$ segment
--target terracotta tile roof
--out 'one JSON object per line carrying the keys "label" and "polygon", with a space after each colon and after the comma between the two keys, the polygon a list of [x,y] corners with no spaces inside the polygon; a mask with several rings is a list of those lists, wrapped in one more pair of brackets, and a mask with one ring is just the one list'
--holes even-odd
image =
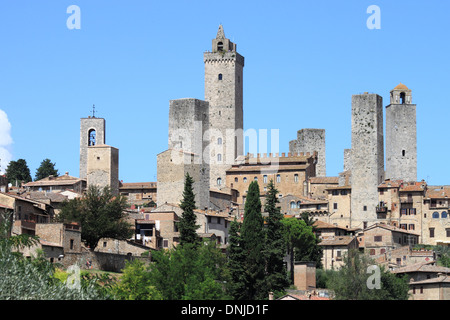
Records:
{"label": "terracotta tile roof", "polygon": [[316,184],[338,184],[339,180],[339,177],[312,177],[309,179],[311,183]]}
{"label": "terracotta tile roof", "polygon": [[151,188],[155,188],[157,187],[157,183],[155,182],[135,182],[133,183],[122,183],[120,189],[142,189]]}
{"label": "terracotta tile roof", "polygon": [[420,236],[419,234],[403,229],[390,225],[385,224],[381,223],[377,223],[373,225],[372,225],[365,229],[364,228],[364,232],[370,230],[374,228],[380,227],[391,231],[393,232],[397,232],[404,233],[411,235]]}
{"label": "terracotta tile roof", "polygon": [[435,265],[436,261],[431,261],[427,262],[421,262],[409,265],[399,268],[395,269],[390,272],[395,273],[403,273],[422,272],[430,272],[441,273],[450,274],[450,268],[443,267]]}
{"label": "terracotta tile roof", "polygon": [[425,197],[428,198],[433,199],[431,198],[440,199],[447,197],[450,197],[450,186],[428,186]]}
{"label": "terracotta tile roof", "polygon": [[410,90],[407,86],[401,83],[395,87],[394,90]]}
{"label": "terracotta tile roof", "polygon": [[410,282],[409,284],[411,285],[418,284],[426,284],[445,283],[450,283],[450,277],[445,275],[419,281]]}
{"label": "terracotta tile roof", "polygon": [[319,243],[320,246],[337,246],[348,245],[356,238],[353,236],[337,236],[330,238],[326,238],[322,239]]}
{"label": "terracotta tile roof", "polygon": [[331,224],[318,220],[316,220],[313,225],[318,229],[340,229],[347,230],[347,228],[342,227]]}

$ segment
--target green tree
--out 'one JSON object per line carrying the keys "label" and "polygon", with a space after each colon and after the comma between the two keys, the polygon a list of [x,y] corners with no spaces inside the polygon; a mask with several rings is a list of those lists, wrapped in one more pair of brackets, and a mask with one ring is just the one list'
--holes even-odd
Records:
{"label": "green tree", "polygon": [[[316,268],[323,268],[322,264],[323,248],[318,244],[322,241],[316,236],[313,238],[315,239],[314,244],[307,246],[296,246],[295,252],[297,259],[305,261],[312,261],[316,263]],[[317,229],[315,225],[315,220],[312,219],[310,212],[301,212],[301,218],[309,228],[311,226],[311,231],[315,236]]]}
{"label": "green tree", "polygon": [[3,213],[0,219],[0,300],[83,300],[87,299],[92,300],[106,299],[107,297],[97,291],[92,282],[87,283],[79,289],[74,289],[70,288],[54,277],[54,265],[44,258],[42,251],[38,253],[36,257],[26,258],[14,251],[16,248],[28,247],[36,243],[37,238],[33,237],[29,237],[11,236],[11,224],[10,213]]}
{"label": "green tree", "polygon": [[227,264],[230,276],[230,280],[227,286],[231,296],[236,300],[241,300],[245,299],[245,266],[244,268],[245,256],[243,250],[242,250],[240,233],[241,223],[236,220],[236,218],[230,223],[229,238],[229,243],[227,251],[228,257]]}
{"label": "green tree", "polygon": [[18,185],[22,182],[26,183],[32,181],[32,180],[29,168],[25,159],[19,159],[16,161],[10,161],[7,168],[6,169],[6,176],[8,180],[8,182],[14,185]]}
{"label": "green tree", "polygon": [[268,185],[264,208],[266,213],[268,213],[267,224],[267,234],[265,250],[265,256],[267,268],[266,283],[268,290],[278,293],[284,292],[284,290],[289,284],[287,273],[284,263],[284,258],[287,250],[286,241],[284,234],[284,226],[282,221],[284,217],[277,205],[279,203],[277,195],[278,191],[271,180]]}
{"label": "green tree", "polygon": [[293,217],[294,218],[286,218],[282,220],[285,228],[284,234],[287,245],[287,251],[289,255],[290,261],[290,269],[291,273],[290,278],[293,283],[294,271],[294,261],[310,261],[308,254],[314,246],[316,246],[317,242],[316,238],[312,230],[312,227],[307,225],[304,220]]}
{"label": "green tree", "polygon": [[39,167],[36,171],[35,177],[35,181],[43,179],[51,175],[57,177],[59,174],[57,169],[55,169],[55,163],[52,163],[50,159],[47,158],[42,161]]}
{"label": "green tree", "polygon": [[245,256],[244,269],[245,267],[245,299],[253,300],[258,299],[265,299],[268,295],[265,285],[265,261],[263,253],[264,249],[265,237],[264,222],[261,211],[262,205],[261,206],[259,186],[257,182],[253,181],[249,186],[244,211],[244,220],[241,229],[241,243],[243,252]]}
{"label": "green tree", "polygon": [[127,262],[119,281],[113,288],[112,291],[116,299],[121,300],[162,300],[162,295],[155,287],[151,285],[150,278],[150,274],[147,268],[143,262],[139,260],[134,260],[131,262]]}
{"label": "green tree", "polygon": [[129,239],[134,234],[130,224],[125,220],[126,216],[125,209],[127,206],[125,197],[121,196],[114,196],[111,191],[110,187],[100,188],[96,186],[90,185],[86,193],[83,197],[69,200],[64,203],[61,211],[57,218],[60,222],[69,221],[73,221],[81,223],[81,240],[92,250],[96,249],[98,242],[101,238],[109,238],[121,240]]}
{"label": "green tree", "polygon": [[194,181],[190,175],[186,172],[185,181],[183,195],[183,199],[180,206],[183,211],[180,220],[178,224],[178,228],[180,235],[180,244],[182,245],[186,243],[199,243],[199,238],[197,231],[199,225],[196,225],[196,216],[194,212],[196,208],[195,201],[195,195],[193,191],[193,185]]}
{"label": "green tree", "polygon": [[192,243],[186,243],[182,246],[178,246],[169,250],[158,251],[152,254],[152,258],[153,262],[150,266],[149,271],[150,285],[160,292],[164,300],[211,300],[228,299],[225,289],[224,282],[226,278],[224,255],[219,251],[214,242],[209,242],[204,245],[200,245]]}
{"label": "green tree", "polygon": [[[409,286],[407,277],[398,277],[381,267],[377,266],[374,261],[366,255],[355,250],[351,250],[349,253],[344,255],[343,259],[344,263],[338,271],[332,274],[328,282],[329,289],[334,290],[336,300],[404,300],[408,299],[408,294]],[[372,271],[369,267],[374,268],[378,273]],[[376,277],[373,279],[368,277]]]}

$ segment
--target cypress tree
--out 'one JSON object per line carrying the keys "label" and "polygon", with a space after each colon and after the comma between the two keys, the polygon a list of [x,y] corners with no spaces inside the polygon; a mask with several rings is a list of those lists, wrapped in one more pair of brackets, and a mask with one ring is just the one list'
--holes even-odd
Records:
{"label": "cypress tree", "polygon": [[248,190],[247,197],[244,209],[244,220],[241,229],[241,241],[243,253],[245,256],[244,268],[245,266],[245,299],[253,300],[258,299],[267,299],[268,293],[264,286],[265,268],[265,262],[263,254],[265,238],[264,226],[264,222],[261,211],[261,205],[259,187],[257,182],[253,181],[250,185]]}
{"label": "cypress tree", "polygon": [[244,265],[245,261],[245,256],[241,244],[241,239],[240,235],[241,223],[236,220],[236,217],[231,223],[229,233],[228,259],[227,263],[230,274],[230,282],[228,288],[230,295],[236,300],[240,300],[245,299],[245,269]]}
{"label": "cypress tree", "polygon": [[268,186],[268,190],[266,195],[265,208],[265,212],[268,213],[267,226],[267,237],[266,242],[265,255],[267,266],[267,270],[266,283],[268,290],[279,293],[283,292],[285,287],[289,286],[289,281],[283,259],[286,255],[287,249],[282,220],[284,217],[276,203],[279,203],[277,196],[278,192],[271,180]]}
{"label": "cypress tree", "polygon": [[178,228],[180,233],[180,245],[187,243],[197,244],[199,242],[199,238],[196,231],[200,225],[196,225],[196,217],[194,211],[196,209],[195,202],[195,196],[193,190],[193,185],[194,181],[190,175],[186,172],[185,181],[183,195],[183,199],[180,205],[181,209],[183,210],[182,215],[178,224]]}

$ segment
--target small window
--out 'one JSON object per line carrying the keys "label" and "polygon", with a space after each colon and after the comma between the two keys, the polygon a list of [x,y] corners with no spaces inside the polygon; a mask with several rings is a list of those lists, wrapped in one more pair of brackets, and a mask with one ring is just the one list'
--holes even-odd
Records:
{"label": "small window", "polygon": [[298,182],[298,174],[294,174],[294,182]]}
{"label": "small window", "polygon": [[441,218],[447,218],[447,212],[445,211],[444,210],[441,214]]}
{"label": "small window", "polygon": [[222,138],[218,138],[217,140],[217,144],[220,145],[222,145]]}
{"label": "small window", "polygon": [[338,209],[338,203],[333,203],[333,209]]}
{"label": "small window", "polygon": [[432,218],[437,219],[439,218],[439,213],[437,212],[433,212],[432,217]]}
{"label": "small window", "polygon": [[221,81],[223,78],[222,74],[219,74],[218,76],[218,80]]}
{"label": "small window", "polygon": [[268,182],[268,178],[267,175],[264,175],[263,178],[263,182],[266,183]]}
{"label": "small window", "polygon": [[218,51],[223,51],[223,42],[218,42],[217,47]]}
{"label": "small window", "polygon": [[374,236],[374,241],[377,242],[382,242],[382,236]]}
{"label": "small window", "polygon": [[258,181],[258,177],[255,176],[254,179],[254,181]]}
{"label": "small window", "polygon": [[217,185],[220,186],[221,186],[222,182],[222,180],[223,179],[219,178],[217,180]]}
{"label": "small window", "polygon": [[222,161],[222,156],[223,155],[219,154],[217,156],[217,161],[220,162]]}
{"label": "small window", "polygon": [[293,200],[291,203],[290,201],[290,207],[291,209],[296,208],[296,204]]}
{"label": "small window", "polygon": [[300,208],[301,206],[301,201],[298,201],[297,204],[297,208]]}
{"label": "small window", "polygon": [[243,179],[244,184],[245,183],[247,183],[247,178],[245,176]]}
{"label": "small window", "polygon": [[277,175],[276,179],[277,183],[281,182],[281,178],[280,174],[277,174]]}
{"label": "small window", "polygon": [[103,242],[103,247],[105,248],[107,246],[107,242],[105,242],[107,241]]}
{"label": "small window", "polygon": [[404,158],[405,154],[405,150],[402,150],[402,155]]}
{"label": "small window", "polygon": [[237,182],[238,182],[238,177],[235,177],[234,181]]}
{"label": "small window", "polygon": [[434,233],[435,229],[433,228],[429,228],[429,236],[430,238],[434,238],[435,232]]}
{"label": "small window", "polygon": [[70,249],[73,250],[74,248],[74,241],[72,238],[70,241]]}
{"label": "small window", "polygon": [[367,211],[367,206],[363,206],[363,211]]}

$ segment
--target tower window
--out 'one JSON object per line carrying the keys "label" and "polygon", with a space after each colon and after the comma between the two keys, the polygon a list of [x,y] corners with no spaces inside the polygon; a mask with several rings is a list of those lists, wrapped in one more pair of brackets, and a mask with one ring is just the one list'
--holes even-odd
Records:
{"label": "tower window", "polygon": [[218,80],[222,80],[223,79],[223,75],[221,74],[218,75]]}
{"label": "tower window", "polygon": [[91,129],[90,131],[89,129],[88,136],[88,145],[91,146],[95,146],[96,144],[96,131],[95,129]]}
{"label": "tower window", "polygon": [[217,180],[217,184],[219,187],[222,183],[222,180],[223,179],[219,178]]}
{"label": "tower window", "polygon": [[218,138],[217,140],[217,144],[220,145],[222,145],[222,138]]}
{"label": "tower window", "polygon": [[405,156],[405,152],[406,154],[405,150],[402,150],[402,156]]}
{"label": "tower window", "polygon": [[218,51],[223,51],[223,42],[218,42],[217,47]]}
{"label": "tower window", "polygon": [[403,92],[400,93],[400,98],[401,104],[405,104],[406,100],[405,102],[405,93]]}
{"label": "tower window", "polygon": [[217,156],[217,161],[220,162],[222,161],[222,156],[223,155],[219,154]]}

